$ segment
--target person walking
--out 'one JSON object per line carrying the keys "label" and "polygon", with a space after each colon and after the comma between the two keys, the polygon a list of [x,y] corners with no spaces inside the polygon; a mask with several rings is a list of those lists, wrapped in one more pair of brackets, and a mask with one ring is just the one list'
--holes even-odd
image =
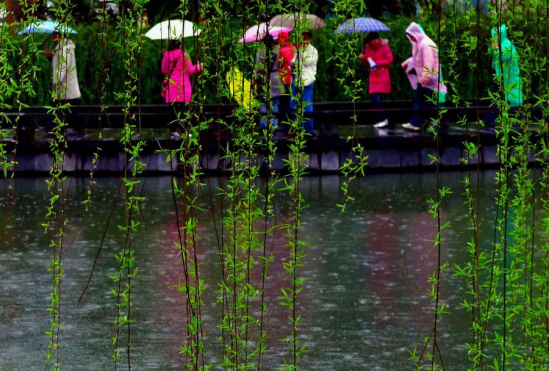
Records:
{"label": "person walking", "polygon": [[[391,82],[389,70],[389,66],[393,64],[393,54],[388,44],[388,40],[381,40],[377,32],[370,32],[365,41],[366,45],[364,53],[360,55],[361,65],[370,67],[369,78],[369,92],[371,101],[376,109],[383,109],[382,98],[382,94],[391,94]],[[390,126],[386,115],[381,114],[378,118],[378,122],[373,126],[377,128],[382,128]]]}
{"label": "person walking", "polygon": [[[252,81],[259,95],[261,103],[259,112],[263,114],[267,113],[267,106],[270,102],[270,110],[274,115],[278,114],[279,102],[279,97],[282,93],[283,86],[280,78],[279,65],[279,51],[276,47],[276,43],[272,35],[267,33],[263,38],[264,48],[257,52],[253,77]],[[278,119],[274,117],[271,121],[272,128],[278,127]],[[262,129],[267,129],[267,119],[262,119],[260,125]]]}
{"label": "person walking", "polygon": [[[185,105],[191,104],[193,90],[190,76],[201,72],[202,68],[199,63],[193,64],[191,58],[182,48],[180,40],[170,40],[169,49],[164,53],[161,64],[161,72],[167,77],[164,83],[168,86],[165,92],[165,102],[173,105],[175,116],[185,108]],[[171,139],[179,139],[179,131],[176,129],[171,129]]]}
{"label": "person walking", "polygon": [[[509,39],[507,33],[507,26],[503,23],[499,28],[499,34],[497,28],[491,29],[492,42],[489,51],[492,58],[492,67],[495,73],[494,89],[500,90],[500,84],[503,84],[503,92],[506,100],[512,109],[522,106],[523,102],[522,83],[519,65],[519,55],[514,45]],[[490,113],[485,116],[484,121],[490,126],[494,126],[497,115]]]}
{"label": "person walking", "polygon": [[[52,40],[56,45],[53,52],[47,47],[44,52],[45,56],[52,61],[52,95],[54,104],[64,106],[78,106],[80,103],[81,93],[78,80],[76,62],[75,50],[76,48],[74,42],[65,35],[55,32],[52,35]],[[79,138],[84,138],[85,132],[85,128],[84,121],[78,120],[69,122],[65,108],[59,109],[59,118],[69,126],[62,129],[63,135],[68,135],[77,134]],[[52,138],[56,135],[52,133],[54,126],[54,122],[47,122],[45,126],[48,138]]]}
{"label": "person walking", "polygon": [[193,64],[191,59],[187,53],[181,47],[181,43],[177,40],[171,40],[169,49],[163,55],[161,66],[161,72],[167,76],[167,82],[168,88],[165,97],[165,103],[183,102],[188,103],[192,101],[192,91],[191,76],[201,72],[201,64]]}
{"label": "person walking", "polygon": [[[292,110],[302,107],[303,112],[313,112],[313,93],[314,83],[316,80],[317,64],[319,56],[317,49],[311,44],[312,36],[310,32],[303,32],[302,42],[299,46],[299,51],[297,54],[294,70],[295,77],[292,84],[292,97],[291,106]],[[303,119],[303,127],[307,133],[314,135],[314,121],[312,117]]]}
{"label": "person walking", "polygon": [[64,104],[69,103],[72,105],[78,105],[81,94],[77,74],[75,51],[75,45],[72,40],[56,32],[52,33],[52,39],[56,45],[53,53],[48,49],[44,50],[47,58],[52,60],[53,82],[53,97],[54,101]]}
{"label": "person walking", "polygon": [[290,43],[289,37],[289,33],[284,31],[278,34],[279,54],[279,60],[278,65],[283,91],[279,98],[279,112],[288,114],[290,112],[291,90],[291,86],[293,79],[293,65],[295,61],[296,47]]}
{"label": "person walking", "polygon": [[[438,101],[438,94],[446,94],[447,90],[441,79],[439,72],[439,60],[437,47],[433,40],[426,35],[420,25],[412,21],[406,30],[406,34],[412,45],[412,56],[402,63],[401,65],[405,70],[414,91],[413,108],[417,111],[428,108],[435,108],[434,102]],[[420,131],[424,120],[419,112],[412,115],[409,123],[402,124],[404,129],[414,131]]]}

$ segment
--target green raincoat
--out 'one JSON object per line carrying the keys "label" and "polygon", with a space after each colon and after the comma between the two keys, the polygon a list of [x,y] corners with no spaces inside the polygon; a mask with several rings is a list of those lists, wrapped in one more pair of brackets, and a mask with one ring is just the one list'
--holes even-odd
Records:
{"label": "green raincoat", "polygon": [[[500,28],[501,40],[501,58],[503,65],[503,70],[500,66],[500,56],[499,49],[490,48],[490,52],[492,56],[492,66],[494,70],[498,81],[503,81],[503,85],[505,96],[511,106],[519,106],[523,104],[522,86],[519,67],[519,56],[515,47],[507,36],[507,28],[505,24],[502,24]],[[491,31],[492,38],[496,43],[498,36],[497,30],[494,27]]]}

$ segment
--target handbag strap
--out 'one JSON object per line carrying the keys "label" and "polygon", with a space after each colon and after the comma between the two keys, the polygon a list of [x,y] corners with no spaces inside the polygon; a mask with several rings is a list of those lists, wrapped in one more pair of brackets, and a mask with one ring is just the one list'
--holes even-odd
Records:
{"label": "handbag strap", "polygon": [[181,57],[180,55],[175,61],[172,66],[170,70],[170,72],[168,76],[168,79],[170,79],[172,75],[178,61]]}

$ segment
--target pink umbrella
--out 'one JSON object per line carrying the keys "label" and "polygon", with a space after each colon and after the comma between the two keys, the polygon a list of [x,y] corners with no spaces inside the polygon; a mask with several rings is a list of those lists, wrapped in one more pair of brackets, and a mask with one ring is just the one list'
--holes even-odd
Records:
{"label": "pink umbrella", "polygon": [[253,26],[244,32],[244,37],[239,40],[238,43],[243,43],[254,42],[262,40],[267,33],[271,35],[276,40],[281,32],[289,32],[292,30],[291,28],[275,26],[270,26],[267,28],[267,23],[261,23],[261,24]]}

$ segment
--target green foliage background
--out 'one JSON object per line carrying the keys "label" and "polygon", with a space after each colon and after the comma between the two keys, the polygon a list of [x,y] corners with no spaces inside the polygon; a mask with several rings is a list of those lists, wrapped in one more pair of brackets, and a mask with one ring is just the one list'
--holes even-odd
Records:
{"label": "green foliage background", "polygon": [[[75,25],[78,34],[70,36],[76,45],[78,76],[84,104],[99,104],[97,88],[103,81],[106,71],[109,76],[105,104],[120,104],[112,92],[121,90],[124,83],[123,64],[123,50],[111,46],[98,35],[101,26],[96,23]],[[315,101],[320,102],[347,100],[334,77],[338,75],[338,67],[329,59],[338,52],[338,38],[350,38],[349,35],[333,33],[339,24],[335,19],[327,19],[328,27],[314,31],[313,43],[320,55],[315,86]],[[388,38],[395,60],[390,69],[393,91],[388,100],[412,100],[413,92],[400,64],[411,55],[411,45],[405,35],[405,30],[411,21],[419,21],[403,16],[393,16],[383,20],[393,31],[380,34],[382,38]],[[160,94],[160,83],[163,77],[160,71],[160,62],[167,43],[145,38],[141,48],[139,90],[142,104],[163,103]],[[222,60],[227,60],[239,49],[246,48],[248,59],[239,62],[241,70],[250,77],[253,66],[253,56],[260,43],[252,43],[245,46],[237,43],[245,27],[236,19],[225,24],[222,38],[226,55],[218,56]],[[36,96],[24,98],[29,105],[45,105],[50,104],[51,64],[43,55],[39,52],[35,60],[40,71],[35,83]],[[359,64],[358,55],[363,51],[361,37],[356,44],[356,58],[348,61],[350,67],[354,69],[356,79],[361,81],[363,87],[362,100],[369,99],[367,92],[367,69]],[[480,67],[482,71],[480,85],[483,97],[492,85],[492,73],[487,48],[481,54]],[[195,95],[203,91],[207,103],[217,103],[217,83],[206,78],[194,84]],[[211,72],[217,69],[217,58],[198,56],[195,51],[199,40],[188,38],[184,42],[194,61],[205,62],[205,69]],[[456,83],[459,88],[461,98],[465,99],[474,97],[474,78],[472,73],[464,73]],[[37,34],[33,39],[40,44],[39,49],[54,48],[50,36]],[[438,36],[428,31],[436,29],[436,21],[425,19],[421,23],[435,41]],[[441,36],[444,41],[455,37],[452,29],[444,24]],[[108,26],[104,40],[116,40],[117,36],[113,26]],[[458,56],[456,70],[467,71],[467,60]],[[441,47],[441,60],[443,73],[448,62],[443,43]],[[472,26],[464,20],[456,26],[461,31],[471,31]],[[11,63],[15,67],[19,66],[18,55],[14,52]],[[489,35],[489,27],[480,29],[481,35]],[[217,31],[213,30],[211,40],[217,40]],[[14,42],[23,42],[21,37]]]}

